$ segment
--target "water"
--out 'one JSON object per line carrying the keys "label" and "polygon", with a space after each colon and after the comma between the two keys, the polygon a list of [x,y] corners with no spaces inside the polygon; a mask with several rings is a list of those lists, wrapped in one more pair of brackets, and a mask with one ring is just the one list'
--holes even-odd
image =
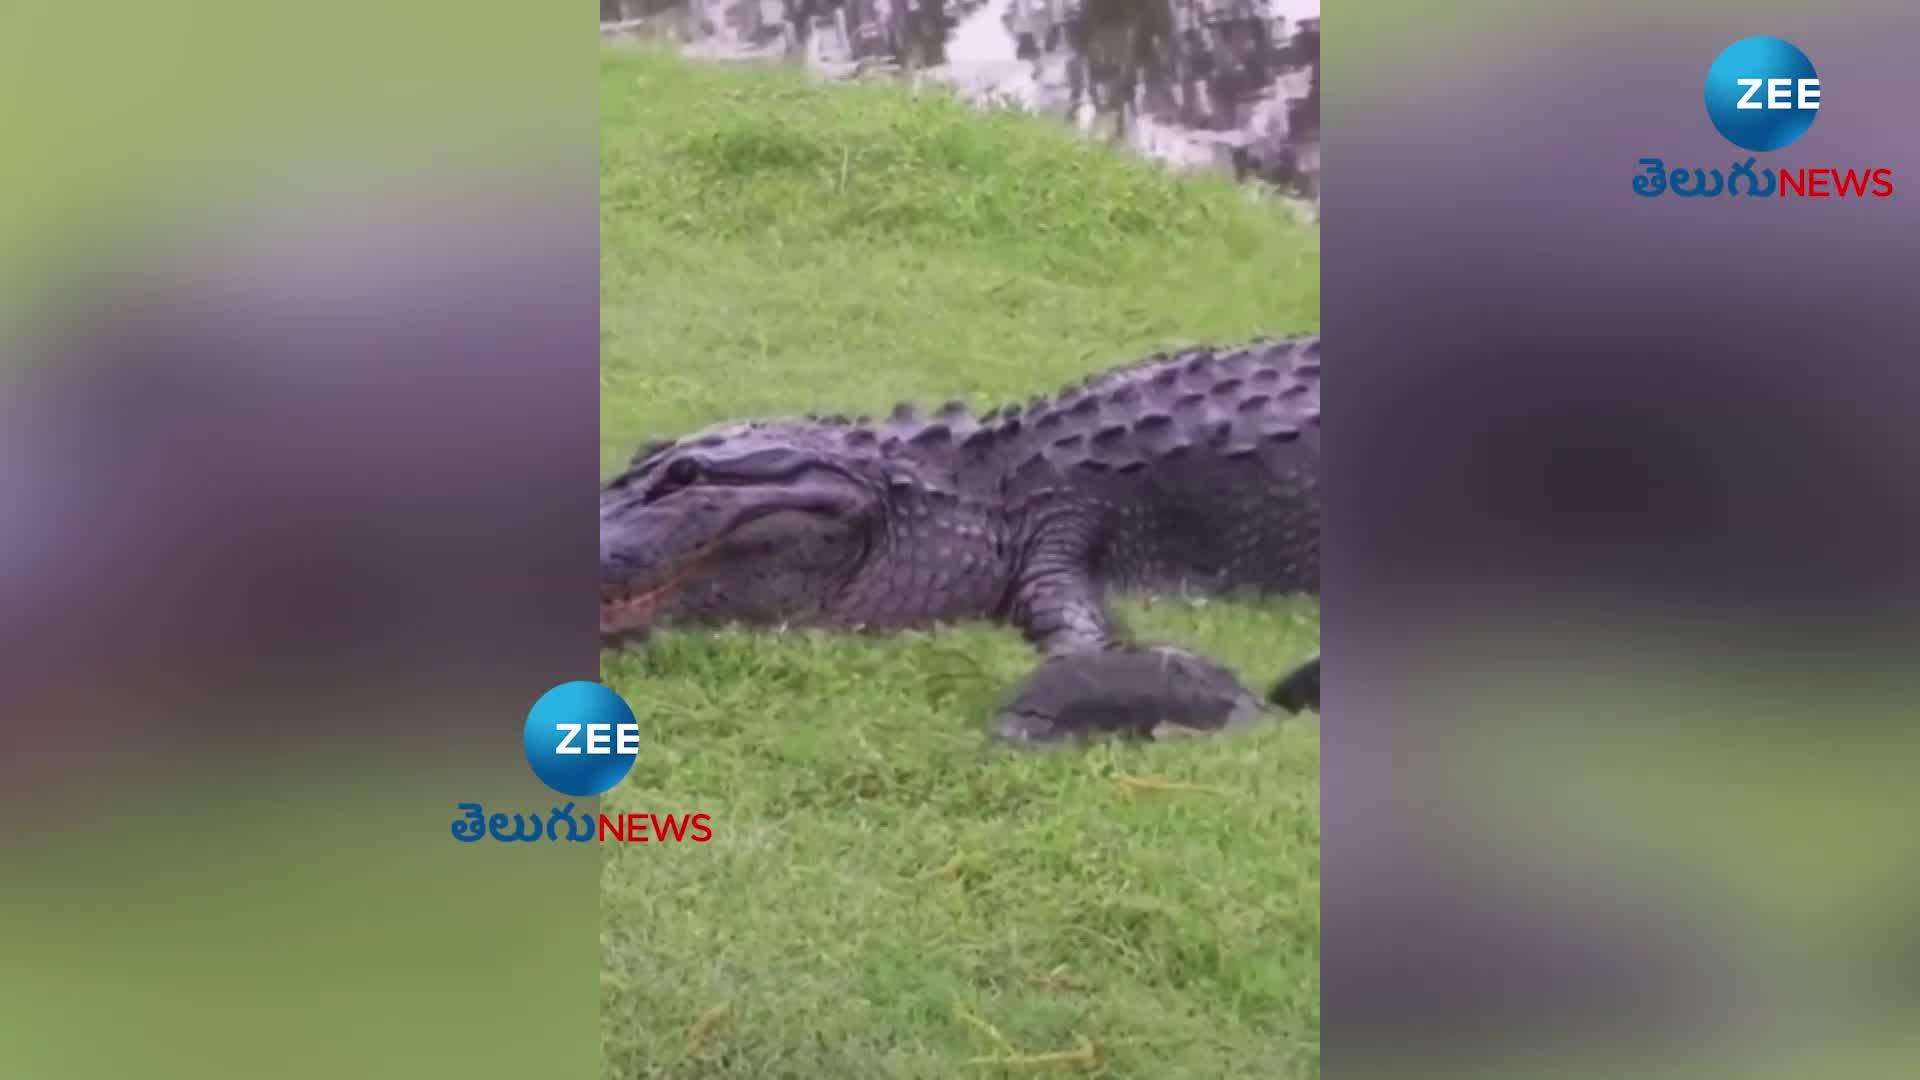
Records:
{"label": "water", "polygon": [[1319,0],[601,0],[602,32],[675,36],[691,56],[720,60],[791,59],[833,78],[890,70],[951,85],[971,100],[1015,103],[1037,113],[1058,117],[1093,137],[1108,138],[1179,169],[1218,169],[1311,201],[1319,197]]}

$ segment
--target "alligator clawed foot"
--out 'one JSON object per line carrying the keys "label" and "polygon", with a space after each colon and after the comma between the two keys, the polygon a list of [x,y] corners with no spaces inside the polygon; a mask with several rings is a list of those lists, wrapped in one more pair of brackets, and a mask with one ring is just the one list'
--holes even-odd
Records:
{"label": "alligator clawed foot", "polygon": [[1305,710],[1320,711],[1320,657],[1317,653],[1312,658],[1306,661],[1275,685],[1268,698],[1274,705],[1296,714]]}
{"label": "alligator clawed foot", "polygon": [[1189,652],[1171,648],[1137,648],[1060,656],[1045,662],[1000,711],[995,734],[1007,741],[1026,744],[1057,742],[1079,736],[1121,735],[1136,737],[1163,737],[1176,731],[1205,732],[1250,723],[1269,713],[1259,699],[1228,669]]}

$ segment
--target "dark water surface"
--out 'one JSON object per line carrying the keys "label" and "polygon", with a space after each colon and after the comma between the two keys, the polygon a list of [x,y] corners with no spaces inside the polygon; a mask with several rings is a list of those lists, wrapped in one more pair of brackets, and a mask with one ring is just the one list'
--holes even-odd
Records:
{"label": "dark water surface", "polygon": [[972,100],[1008,102],[1066,121],[1092,136],[1110,138],[1178,168],[1218,169],[1316,202],[1319,195],[1319,0],[601,0],[602,29],[605,34],[670,35],[692,56],[720,60],[791,59],[832,77],[891,70],[952,85]]}

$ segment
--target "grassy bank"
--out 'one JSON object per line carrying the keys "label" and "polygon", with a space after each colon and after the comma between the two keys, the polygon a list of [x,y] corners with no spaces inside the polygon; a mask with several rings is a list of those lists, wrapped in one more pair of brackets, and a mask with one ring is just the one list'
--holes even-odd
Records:
{"label": "grassy bank", "polygon": [[[646,746],[631,778],[604,801],[606,812],[707,810],[715,822],[711,845],[610,848],[603,878],[603,1028],[609,1076],[916,1077],[1074,1074],[1166,1078],[1318,1074],[1318,721],[1279,723],[1234,738],[1034,755],[991,749],[982,739],[993,702],[1034,664],[1017,634],[980,626],[878,640],[809,634],[663,634],[649,650],[608,656],[604,675],[636,707]],[[609,52],[603,62],[602,261],[603,469],[610,472],[642,441],[729,417],[804,411],[881,411],[898,398],[1000,405],[1169,344],[1309,329],[1318,324],[1318,234],[1220,181],[1181,181],[1022,117],[982,113],[883,87],[818,87],[777,71],[690,66],[657,55]],[[1263,686],[1314,646],[1317,608],[1159,602],[1122,609],[1138,635],[1204,649]]]}

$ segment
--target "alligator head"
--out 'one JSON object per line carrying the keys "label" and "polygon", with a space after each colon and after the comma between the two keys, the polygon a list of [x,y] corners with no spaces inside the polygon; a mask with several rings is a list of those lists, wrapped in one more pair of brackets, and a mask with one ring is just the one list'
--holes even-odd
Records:
{"label": "alligator head", "polygon": [[885,481],[874,459],[849,452],[835,431],[811,424],[780,421],[716,426],[677,441],[647,447],[627,470],[603,487],[600,499],[600,630],[606,639],[642,634],[659,622],[807,623],[825,617],[866,558]]}

